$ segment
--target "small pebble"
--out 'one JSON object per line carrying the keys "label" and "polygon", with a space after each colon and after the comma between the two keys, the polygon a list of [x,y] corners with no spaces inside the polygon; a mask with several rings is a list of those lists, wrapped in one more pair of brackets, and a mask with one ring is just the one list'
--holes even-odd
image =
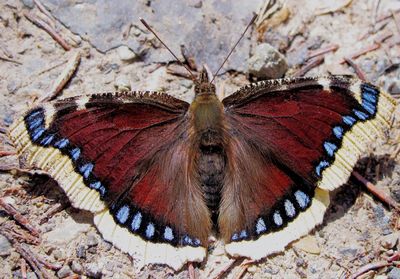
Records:
{"label": "small pebble", "polygon": [[392,249],[397,244],[399,237],[400,236],[396,233],[393,233],[386,235],[382,237],[381,242],[382,247],[386,248],[387,249]]}
{"label": "small pebble", "polygon": [[69,276],[73,274],[72,270],[71,269],[68,265],[64,265],[59,271],[58,269],[57,276],[59,278],[64,278]]}
{"label": "small pebble", "polygon": [[97,238],[95,234],[88,234],[87,239],[87,245],[90,247],[97,246],[98,244],[99,243]]}
{"label": "small pebble", "polygon": [[0,234],[0,256],[7,256],[11,254],[12,248],[11,244],[8,240],[7,238]]}
{"label": "small pebble", "polygon": [[122,61],[126,62],[130,62],[134,60],[137,56],[130,48],[124,45],[123,45],[119,47],[118,47],[117,51],[118,55]]}
{"label": "small pebble", "polygon": [[20,82],[14,81],[16,80],[13,80],[9,81],[7,85],[7,89],[10,94],[14,94],[20,87]]}
{"label": "small pebble", "polygon": [[55,250],[53,253],[53,255],[54,259],[59,260],[63,259],[64,257],[64,253],[60,250]]}
{"label": "small pebble", "polygon": [[103,242],[103,249],[104,251],[108,251],[111,250],[112,246],[112,244],[108,242],[104,241]]}
{"label": "small pebble", "polygon": [[25,278],[30,279],[38,279],[37,275],[33,272],[27,272],[27,277]]}
{"label": "small pebble", "polygon": [[266,79],[279,78],[283,76],[288,69],[288,65],[285,57],[269,44],[264,43],[257,46],[256,47],[253,54],[248,61],[249,73],[259,78]]}
{"label": "small pebble", "polygon": [[97,247],[93,246],[94,247],[89,247],[87,250],[88,253],[92,254],[96,254],[97,252]]}
{"label": "small pebble", "polygon": [[85,246],[81,245],[79,245],[76,250],[76,254],[78,258],[86,258],[86,250]]}
{"label": "small pebble", "polygon": [[96,263],[90,263],[86,265],[86,270],[85,275],[86,275],[93,278],[101,278],[102,274],[102,268]]}
{"label": "small pebble", "polygon": [[82,274],[83,268],[82,266],[78,261],[74,260],[73,262],[72,260],[71,267],[72,271],[78,274]]}
{"label": "small pebble", "polygon": [[389,279],[400,279],[400,268],[395,267],[393,268],[392,268],[390,272],[387,274],[388,278]]}
{"label": "small pebble", "polygon": [[115,267],[114,263],[110,261],[108,261],[105,265],[105,269],[109,271],[113,271]]}
{"label": "small pebble", "polygon": [[279,269],[277,268],[272,268],[268,267],[263,269],[263,273],[267,273],[273,275],[277,275],[279,273]]}
{"label": "small pebble", "polygon": [[257,266],[256,265],[252,265],[247,268],[248,273],[253,274],[255,274],[257,271]]}
{"label": "small pebble", "polygon": [[126,91],[130,91],[131,89],[130,81],[129,81],[128,77],[124,75],[120,75],[115,78],[114,85],[118,92],[119,91],[123,92]]}

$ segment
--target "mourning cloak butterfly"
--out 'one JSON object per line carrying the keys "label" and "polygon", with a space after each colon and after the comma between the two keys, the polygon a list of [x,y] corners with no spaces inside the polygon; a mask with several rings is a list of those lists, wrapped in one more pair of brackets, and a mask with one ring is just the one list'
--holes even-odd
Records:
{"label": "mourning cloak butterfly", "polygon": [[259,259],[283,249],[287,244],[305,234],[321,222],[329,201],[328,191],[335,189],[347,181],[354,165],[370,143],[388,127],[395,103],[389,96],[373,85],[346,77],[303,78],[263,81],[245,86],[221,102],[216,98],[214,85],[209,82],[204,72],[195,84],[195,97],[191,105],[166,94],[151,92],[109,93],[70,98],[40,105],[30,110],[11,127],[10,136],[22,156],[32,165],[48,172],[62,187],[74,207],[94,212],[95,223],[104,238],[130,254],[140,255],[141,264],[154,263],[166,264],[178,270],[187,261],[202,261],[206,254],[207,240],[214,228],[226,244],[226,251],[231,255]]}
{"label": "mourning cloak butterfly", "polygon": [[136,258],[141,266],[151,263],[166,264],[178,270],[188,261],[203,261],[206,255],[207,239],[214,231],[225,242],[227,254],[258,259],[282,250],[289,243],[306,234],[322,221],[329,202],[329,192],[347,182],[355,164],[370,143],[380,137],[389,126],[395,103],[390,96],[371,84],[343,76],[283,79],[257,82],[246,86],[221,101],[216,96],[214,87],[204,70],[195,84],[195,98],[190,104],[163,93],[149,92],[107,93],[70,98],[42,104],[30,110],[12,125],[9,133],[19,153],[31,165],[46,171],[59,183],[74,207],[91,211],[94,215],[94,222],[105,239]]}

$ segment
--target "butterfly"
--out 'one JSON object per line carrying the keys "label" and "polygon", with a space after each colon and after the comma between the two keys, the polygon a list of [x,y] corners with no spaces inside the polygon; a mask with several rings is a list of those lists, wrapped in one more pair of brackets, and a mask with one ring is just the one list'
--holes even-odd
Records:
{"label": "butterfly", "polygon": [[12,125],[9,134],[21,157],[30,165],[45,171],[58,182],[74,207],[90,211],[94,214],[94,222],[104,239],[133,256],[139,267],[150,263],[165,264],[177,270],[188,262],[202,262],[206,256],[209,235],[215,234],[224,241],[226,251],[230,256],[261,259],[272,253],[281,251],[291,242],[306,234],[322,221],[329,202],[329,193],[347,181],[358,159],[372,142],[389,128],[395,102],[389,95],[371,84],[345,76],[332,76],[316,78],[292,78],[262,81],[245,86],[221,101],[216,96],[215,85],[209,82],[207,72],[203,70],[194,85],[195,96],[191,104],[163,93],[149,92],[107,93],[68,98],[41,104],[31,109]]}

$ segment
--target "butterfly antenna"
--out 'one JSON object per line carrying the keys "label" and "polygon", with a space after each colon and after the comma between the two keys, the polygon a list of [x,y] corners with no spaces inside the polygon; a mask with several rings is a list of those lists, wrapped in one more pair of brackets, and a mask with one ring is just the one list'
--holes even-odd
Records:
{"label": "butterfly antenna", "polygon": [[178,59],[178,58],[172,51],[161,39],[155,32],[147,23],[143,18],[139,18],[143,25],[158,39],[161,43],[170,53],[177,61],[177,62],[185,68],[190,74],[193,80],[195,80],[195,77],[191,70],[190,70],[188,66],[187,66],[182,62]]}
{"label": "butterfly antenna", "polygon": [[213,78],[210,83],[212,83],[217,75],[224,65],[239,43],[244,36],[245,34],[249,28],[255,21],[258,15],[257,14],[253,16],[253,17],[242,34],[225,59],[219,68],[215,73],[213,76]]}

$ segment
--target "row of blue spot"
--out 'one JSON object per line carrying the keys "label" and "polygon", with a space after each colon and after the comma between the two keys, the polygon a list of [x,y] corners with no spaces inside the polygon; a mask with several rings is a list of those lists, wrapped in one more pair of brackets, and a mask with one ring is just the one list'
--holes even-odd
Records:
{"label": "row of blue spot", "polygon": [[[138,210],[131,209],[129,205],[125,204],[118,208],[115,215],[118,223],[124,226],[129,228],[132,232],[139,233],[140,228],[144,233],[144,237],[149,240],[154,240],[156,232],[156,222],[150,221],[144,222],[143,214]],[[177,237],[173,230],[170,226],[162,226],[160,231],[162,231],[162,241],[169,242],[177,242]],[[179,243],[182,245],[186,245],[198,247],[201,243],[200,240],[196,238],[192,238],[186,235],[180,237]]]}
{"label": "row of blue spot", "polygon": [[[333,134],[337,141],[341,141],[344,137],[345,131],[350,130],[352,126],[359,121],[366,121],[374,117],[377,111],[378,100],[379,94],[379,90],[367,84],[363,84],[360,86],[361,94],[361,106],[364,111],[360,109],[352,109],[352,115],[346,115],[342,117],[343,124],[335,126],[332,130]],[[334,154],[338,150],[339,146],[331,141],[326,141],[322,144],[328,159],[321,160],[315,168],[315,172],[317,177],[321,177],[323,170],[330,166],[332,160],[333,161]]]}
{"label": "row of blue spot", "polygon": [[[297,215],[296,207],[290,199],[285,199],[283,203],[283,209],[277,209],[272,212],[271,221],[275,224],[271,224],[271,227],[278,228],[284,225],[284,220],[282,214],[283,211],[286,219],[291,220]],[[311,197],[307,194],[300,190],[294,191],[294,200],[297,206],[301,210],[305,210],[311,203]],[[258,235],[264,234],[268,231],[269,227],[267,224],[266,219],[260,216],[256,221],[255,228],[255,233]],[[249,238],[249,233],[245,230],[233,234],[231,238],[232,241],[239,241]]]}
{"label": "row of blue spot", "polygon": [[[33,143],[35,143],[45,147],[52,146],[56,148],[65,153],[65,151],[76,165],[81,153],[81,149],[72,145],[67,138],[59,138],[55,133],[51,133],[46,130],[45,125],[45,117],[43,109],[39,108],[29,113],[25,118],[25,123],[29,134]],[[79,167],[78,165],[78,170],[85,180],[92,180],[90,176],[91,176],[94,166],[92,163],[85,163]],[[95,182],[90,182],[89,187],[98,191],[102,197],[105,195],[106,189],[102,183],[94,178]]]}

